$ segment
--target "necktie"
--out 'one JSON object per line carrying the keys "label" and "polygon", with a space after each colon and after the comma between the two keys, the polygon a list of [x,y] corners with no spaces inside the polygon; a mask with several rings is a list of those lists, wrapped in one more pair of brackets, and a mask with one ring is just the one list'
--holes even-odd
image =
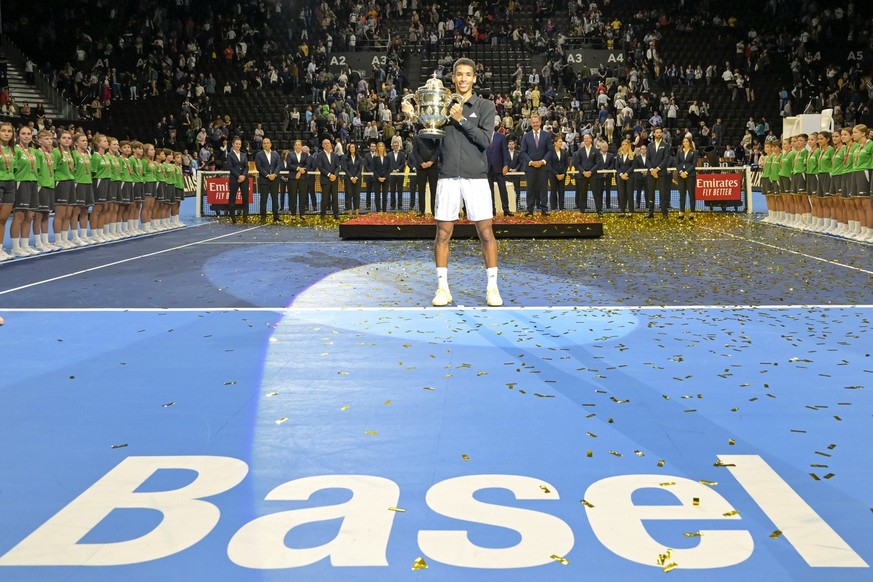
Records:
{"label": "necktie", "polygon": [[538,147],[538,133],[540,132],[536,132],[534,133],[535,143],[535,147],[539,148]]}

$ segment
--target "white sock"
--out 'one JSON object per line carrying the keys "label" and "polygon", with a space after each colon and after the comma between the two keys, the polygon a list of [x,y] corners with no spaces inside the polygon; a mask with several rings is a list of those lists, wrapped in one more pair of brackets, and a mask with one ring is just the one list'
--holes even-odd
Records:
{"label": "white sock", "polygon": [[50,245],[48,233],[41,233],[39,236],[39,243],[43,245]]}
{"label": "white sock", "polygon": [[18,250],[20,247],[20,238],[18,237],[11,237],[12,249],[14,251]]}
{"label": "white sock", "polygon": [[438,288],[442,288],[447,289],[449,288],[448,284],[447,267],[438,267],[436,268],[438,283]]}
{"label": "white sock", "polygon": [[20,244],[22,248],[26,249],[30,248],[30,246],[29,239],[27,238],[22,237],[20,240]]}
{"label": "white sock", "polygon": [[486,268],[487,278],[487,288],[491,289],[492,288],[497,289],[497,279],[498,267],[492,267],[490,268]]}

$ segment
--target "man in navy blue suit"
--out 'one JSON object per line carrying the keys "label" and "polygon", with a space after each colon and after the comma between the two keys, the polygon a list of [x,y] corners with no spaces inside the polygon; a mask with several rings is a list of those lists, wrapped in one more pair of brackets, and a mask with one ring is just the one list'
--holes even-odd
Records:
{"label": "man in navy blue suit", "polygon": [[235,203],[238,192],[242,195],[242,208],[243,222],[247,221],[249,204],[248,159],[246,154],[241,148],[242,143],[240,137],[234,137],[232,144],[232,149],[228,153],[226,159],[226,164],[230,173],[228,183],[229,188],[228,207],[228,211],[232,222],[236,223],[235,208]]}
{"label": "man in navy blue suit", "polygon": [[647,146],[646,159],[647,178],[646,189],[646,199],[648,211],[648,218],[654,218],[655,188],[659,190],[660,206],[663,217],[667,219],[670,193],[667,169],[670,156],[669,148],[663,139],[663,130],[658,126],[653,132],[653,141]]}
{"label": "man in navy blue suit", "polygon": [[522,163],[526,173],[527,191],[527,215],[533,215],[534,209],[539,208],[544,216],[549,215],[546,187],[547,186],[548,170],[546,166],[545,156],[552,148],[552,137],[549,132],[541,131],[541,117],[537,112],[530,115],[531,130],[522,137],[521,149]]}
{"label": "man in navy blue suit", "polygon": [[[584,213],[587,209],[588,195],[589,191],[594,189],[596,182],[596,157],[597,151],[592,142],[592,136],[590,132],[586,132],[583,136],[583,141],[582,145],[575,153],[573,157],[573,164],[577,172],[576,183],[576,195],[575,200],[577,209]],[[602,208],[598,207],[597,210],[602,212]]]}
{"label": "man in navy blue suit", "polygon": [[317,168],[320,173],[319,179],[321,186],[322,193],[320,214],[321,218],[325,218],[328,207],[331,207],[334,218],[338,218],[339,214],[338,187],[338,177],[341,167],[341,160],[339,155],[333,153],[333,145],[329,139],[322,140],[322,150],[317,156]]}
{"label": "man in navy blue suit", "polygon": [[[524,170],[522,163],[521,155],[519,150],[517,140],[514,136],[510,135],[507,139],[508,150],[507,164],[509,172],[523,172]],[[516,175],[508,175],[508,181],[513,184],[516,202],[516,207],[520,209],[520,177]]]}
{"label": "man in navy blue suit", "polygon": [[260,216],[261,222],[266,222],[267,197],[271,198],[273,213],[273,222],[279,222],[278,206],[279,174],[282,164],[280,154],[272,150],[270,138],[265,137],[262,141],[262,150],[257,152],[255,156],[255,163],[258,174],[258,189],[260,201]]}
{"label": "man in navy blue suit", "polygon": [[507,142],[505,136],[497,130],[500,123],[500,116],[495,116],[495,128],[491,133],[489,146],[486,151],[488,162],[488,182],[492,200],[493,214],[497,214],[493,196],[494,184],[497,184],[501,202],[502,211],[505,216],[512,216],[513,214],[510,210],[506,185],[506,174],[509,170],[509,155]]}
{"label": "man in navy blue suit", "polygon": [[595,156],[596,163],[595,164],[596,172],[593,190],[594,194],[595,205],[598,216],[602,216],[603,211],[604,194],[606,198],[606,207],[610,209],[611,187],[614,174],[612,172],[615,168],[615,158],[613,154],[609,152],[609,144],[605,141],[600,143],[599,150]]}

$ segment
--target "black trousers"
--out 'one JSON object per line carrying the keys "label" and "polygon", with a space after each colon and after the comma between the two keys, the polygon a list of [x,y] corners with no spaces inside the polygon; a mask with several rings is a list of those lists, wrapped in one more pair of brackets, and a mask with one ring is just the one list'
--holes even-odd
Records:
{"label": "black trousers", "polygon": [[668,177],[667,172],[662,170],[657,178],[653,177],[651,173],[647,173],[646,192],[646,196],[647,208],[650,216],[654,213],[655,195],[656,188],[659,193],[659,203],[662,215],[667,216],[668,211],[670,191],[668,185]]}
{"label": "black trousers", "polygon": [[374,191],[376,211],[381,212],[388,210],[388,178],[386,177],[384,182],[380,182],[378,178],[374,177]]}
{"label": "black trousers", "polygon": [[623,180],[620,176],[616,175],[616,181],[619,212],[627,212],[633,210],[632,191],[632,177],[629,177],[628,180]]}
{"label": "black trousers", "polygon": [[290,176],[288,183],[288,207],[290,214],[295,215],[299,214],[302,217],[305,213],[307,206],[307,192],[306,187],[308,179],[305,176],[298,180],[294,176]]}
{"label": "black trousers", "polygon": [[497,184],[500,199],[502,208],[502,212],[506,213],[510,211],[507,188],[506,187],[506,179],[501,170],[496,171],[489,168],[487,176],[489,185],[489,192],[491,196],[493,213],[496,215],[497,209],[493,199],[494,184]]}
{"label": "black trousers", "polygon": [[352,182],[350,178],[346,178],[344,183],[345,185],[345,202],[346,210],[359,210],[360,204],[360,199],[361,181],[359,177],[357,182]]}
{"label": "black trousers", "polygon": [[546,192],[547,182],[547,168],[544,166],[540,168],[529,168],[526,173],[527,191],[527,211],[532,212],[537,208],[543,211],[548,211]]}
{"label": "black trousers", "polygon": [[229,193],[227,209],[232,221],[235,221],[236,201],[237,194],[241,192],[241,199],[242,215],[244,219],[247,219],[249,212],[249,205],[248,201],[249,195],[249,181],[247,179],[240,183],[229,177]]}
{"label": "black trousers", "polygon": [[597,174],[596,187],[595,204],[597,204],[597,199],[599,196],[601,202],[601,206],[598,210],[598,212],[602,211],[602,206],[604,201],[607,209],[611,209],[611,195],[613,175],[614,174],[609,173],[605,174]]}
{"label": "black trousers", "polygon": [[575,200],[576,208],[583,212],[587,211],[588,192],[594,187],[595,174],[592,173],[592,176],[586,178],[581,172],[577,174],[576,183],[576,195]]}
{"label": "black trousers", "polygon": [[[426,204],[425,194],[426,190],[426,186],[429,186],[429,193],[431,211],[434,211],[434,200],[438,178],[438,169],[436,165],[426,168],[418,168],[417,172],[418,210],[421,215],[425,212]],[[410,205],[412,208],[412,200]]]}
{"label": "black trousers", "polygon": [[305,178],[306,182],[306,191],[308,193],[310,208],[314,211],[318,208],[318,204],[316,191],[315,187],[316,181],[316,175],[310,175]]}
{"label": "black trousers", "polygon": [[363,178],[366,182],[365,186],[366,190],[366,202],[365,209],[368,211],[373,208],[372,203],[372,196],[376,188],[377,179],[374,175],[370,175]]}
{"label": "black trousers", "polygon": [[403,210],[403,182],[404,178],[403,175],[390,175],[388,179],[391,203],[391,209],[398,209]]}
{"label": "black trousers", "polygon": [[288,178],[283,176],[278,179],[279,187],[279,192],[278,196],[279,200],[279,211],[283,212],[286,206],[286,200],[289,207],[290,207],[290,200],[288,200],[289,190],[289,183]]}
{"label": "black trousers", "polygon": [[685,178],[678,176],[679,208],[680,212],[684,212],[686,207],[686,193],[688,197],[690,211],[694,212],[695,202],[695,176],[691,175]]}
{"label": "black trousers", "polygon": [[266,220],[267,204],[268,196],[271,200],[274,219],[278,220],[279,212],[278,200],[279,188],[279,179],[271,181],[259,181],[258,185],[260,205],[260,216],[262,220]]}
{"label": "black trousers", "polygon": [[559,180],[556,175],[549,175],[548,179],[550,195],[550,205],[553,210],[564,210],[565,206],[566,176],[562,179]]}
{"label": "black trousers", "polygon": [[330,209],[335,218],[339,216],[339,207],[338,188],[339,180],[337,179],[332,182],[328,180],[321,180],[321,188],[322,194],[321,201],[320,216],[324,218],[328,209]]}

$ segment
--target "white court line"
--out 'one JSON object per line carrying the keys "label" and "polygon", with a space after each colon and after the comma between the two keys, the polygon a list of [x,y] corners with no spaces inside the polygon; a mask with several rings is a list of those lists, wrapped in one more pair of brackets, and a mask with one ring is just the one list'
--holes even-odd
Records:
{"label": "white court line", "polygon": [[754,240],[749,238],[722,231],[709,227],[701,227],[730,237],[735,238],[763,246],[801,256],[833,265],[861,272],[869,275],[873,275],[873,271],[840,263],[835,261],[789,249],[768,243]]}
{"label": "white court line", "polygon": [[150,253],[144,254],[78,271],[31,283],[22,286],[0,291],[0,296],[36,286],[94,271],[114,266],[128,262],[161,254],[204,243],[209,241],[236,235],[252,230],[261,228],[259,225],[240,231],[225,234],[213,238],[177,246]]}
{"label": "white court line", "polygon": [[333,312],[419,312],[498,311],[589,311],[673,311],[696,310],[786,310],[837,309],[849,309],[858,310],[873,309],[873,304],[842,304],[778,305],[729,305],[681,305],[659,306],[628,306],[624,305],[602,306],[512,306],[496,307],[474,306],[436,307],[427,306],[411,307],[259,307],[227,307],[153,308],[4,308],[3,312],[69,313],[191,313],[230,312],[249,313],[286,312],[290,313]]}

